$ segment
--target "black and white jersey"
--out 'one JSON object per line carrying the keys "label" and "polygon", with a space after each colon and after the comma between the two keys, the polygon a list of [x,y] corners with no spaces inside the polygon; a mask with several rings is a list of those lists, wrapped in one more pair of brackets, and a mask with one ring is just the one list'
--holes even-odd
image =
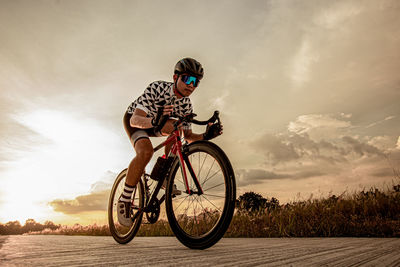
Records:
{"label": "black and white jersey", "polygon": [[[174,107],[172,115],[169,117],[173,118],[182,117],[188,114],[193,113],[193,109],[192,104],[188,97],[179,98],[179,100],[174,93],[173,88],[173,83],[164,81],[157,81],[152,83],[147,87],[142,95],[138,97],[135,101],[131,103],[127,110],[127,113],[132,114],[136,108],[138,108],[146,112],[148,117],[156,117],[157,112],[158,108],[162,107],[166,105],[173,105]],[[188,124],[183,127],[190,130],[192,125]]]}

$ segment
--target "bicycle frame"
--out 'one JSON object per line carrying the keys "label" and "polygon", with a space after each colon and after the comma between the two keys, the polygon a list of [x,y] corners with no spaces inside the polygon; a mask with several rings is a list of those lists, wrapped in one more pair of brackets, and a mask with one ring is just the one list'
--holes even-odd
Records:
{"label": "bicycle frame", "polygon": [[[199,182],[196,176],[192,166],[187,156],[182,152],[184,148],[181,141],[181,137],[179,129],[175,129],[169,137],[163,142],[153,149],[154,153],[163,147],[173,143],[172,147],[167,156],[168,157],[173,155],[178,157],[181,168],[182,175],[184,178],[186,193],[190,195],[196,194],[200,195],[204,193]],[[159,190],[160,190],[164,180],[160,180],[156,186],[153,193],[149,199],[148,199],[143,211],[146,212],[150,210],[153,202],[156,201]],[[185,162],[189,172],[197,188],[197,191],[190,190],[188,180],[187,171],[186,173]],[[164,194],[159,201],[159,205],[163,202],[165,198]],[[166,177],[163,178],[166,179]]]}
{"label": "bicycle frame", "polygon": [[[177,128],[167,139],[159,145],[153,149],[154,153],[163,147],[173,143],[173,145],[167,156],[168,157],[172,155],[178,156],[179,161],[181,168],[182,175],[184,178],[186,191],[189,195],[196,194],[200,195],[203,194],[203,191],[190,162],[187,156],[182,153],[183,149],[183,146],[181,141],[181,137],[180,133]],[[184,162],[186,164],[189,172],[193,179],[198,191],[196,192],[190,190],[188,182],[188,178]]]}

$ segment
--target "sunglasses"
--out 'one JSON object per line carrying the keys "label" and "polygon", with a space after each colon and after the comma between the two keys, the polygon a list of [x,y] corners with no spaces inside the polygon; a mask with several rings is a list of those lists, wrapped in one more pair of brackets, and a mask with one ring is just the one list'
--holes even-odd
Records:
{"label": "sunglasses", "polygon": [[190,85],[193,81],[193,86],[196,87],[199,85],[200,81],[197,77],[192,76],[188,75],[181,75],[181,80],[188,85]]}

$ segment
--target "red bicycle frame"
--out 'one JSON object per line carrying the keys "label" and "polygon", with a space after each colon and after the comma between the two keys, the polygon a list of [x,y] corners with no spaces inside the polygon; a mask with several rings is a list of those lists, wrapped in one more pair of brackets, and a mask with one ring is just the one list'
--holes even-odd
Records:
{"label": "red bicycle frame", "polygon": [[[182,154],[183,146],[181,141],[181,137],[179,129],[173,131],[171,135],[163,142],[152,150],[155,152],[163,147],[173,143],[168,155],[165,156],[169,157],[171,155],[179,156],[178,157],[181,168],[182,175],[184,178],[185,183],[186,191],[189,195],[195,194],[195,193],[199,195],[203,194],[203,191],[195,173],[187,156],[183,152]],[[186,163],[188,170],[191,175],[194,182],[198,190],[197,192],[191,191],[189,187],[187,174],[185,166],[185,162]]]}

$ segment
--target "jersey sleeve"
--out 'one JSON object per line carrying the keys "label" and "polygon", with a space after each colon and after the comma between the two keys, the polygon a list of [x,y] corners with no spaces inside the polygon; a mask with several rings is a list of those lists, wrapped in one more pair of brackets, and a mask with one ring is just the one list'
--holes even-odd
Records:
{"label": "jersey sleeve", "polygon": [[146,88],[144,92],[136,101],[136,108],[138,108],[144,111],[148,114],[151,114],[151,107],[153,107],[158,95],[156,83],[154,82],[153,82]]}

